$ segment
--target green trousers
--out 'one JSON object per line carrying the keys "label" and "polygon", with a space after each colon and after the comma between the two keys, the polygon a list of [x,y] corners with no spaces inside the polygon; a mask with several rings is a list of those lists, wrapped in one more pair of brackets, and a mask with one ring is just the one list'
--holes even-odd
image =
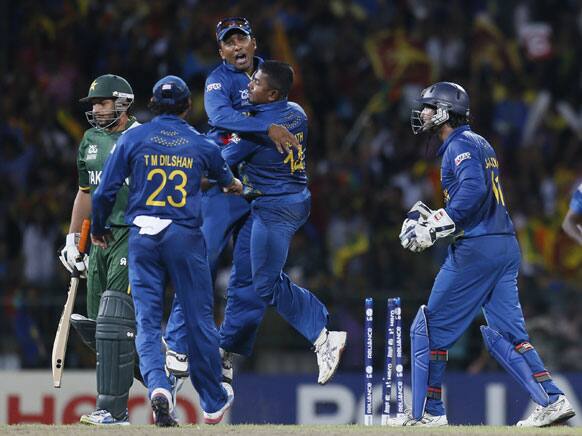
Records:
{"label": "green trousers", "polygon": [[127,293],[129,288],[128,271],[128,245],[129,227],[114,227],[112,230],[112,237],[106,250],[96,246],[92,246],[89,257],[89,264],[87,278],[87,317],[95,320],[97,317],[101,296],[107,290],[112,290]]}

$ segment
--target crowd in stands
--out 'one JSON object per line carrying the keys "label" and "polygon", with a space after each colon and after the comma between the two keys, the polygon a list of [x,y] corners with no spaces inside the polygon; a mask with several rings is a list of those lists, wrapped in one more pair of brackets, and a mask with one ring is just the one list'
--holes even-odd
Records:
{"label": "crowd in stands", "polygon": [[[311,219],[294,238],[287,269],[297,281],[317,293],[330,307],[332,326],[348,330],[349,344],[342,370],[355,370],[361,366],[363,299],[371,295],[382,308],[387,297],[401,296],[406,327],[429,293],[432,280],[446,253],[446,243],[418,255],[402,250],[397,235],[406,212],[417,199],[435,207],[442,206],[436,138],[414,137],[408,123],[414,98],[429,83],[442,80],[459,82],[470,93],[472,128],[490,140],[497,151],[501,168],[503,193],[515,224],[523,254],[520,288],[521,299],[532,340],[552,370],[582,370],[582,312],[576,307],[582,296],[582,250],[559,229],[573,188],[582,176],[582,56],[579,42],[582,35],[582,4],[578,1],[485,0],[434,2],[419,0],[335,0],[215,1],[184,0],[124,1],[23,0],[11,3],[0,18],[0,88],[0,141],[2,153],[0,168],[0,368],[48,368],[51,348],[69,279],[56,254],[68,230],[71,209],[77,189],[76,152],[83,131],[89,127],[78,99],[86,95],[91,80],[104,73],[120,74],[132,84],[136,97],[132,111],[142,123],[152,117],[146,108],[154,82],[166,74],[180,75],[193,90],[194,105],[189,121],[201,131],[207,130],[202,93],[206,75],[220,63],[214,32],[216,21],[227,16],[246,16],[252,24],[260,56],[287,61],[295,67],[296,83],[291,98],[304,106],[309,115],[308,167],[313,200]],[[265,318],[254,359],[247,361],[247,370],[261,369],[260,356],[280,350],[302,352],[308,345],[272,312]],[[479,319],[451,352],[450,366],[474,372],[495,366],[489,360],[480,358]],[[93,358],[74,337],[67,367],[91,367]],[[217,281],[217,317],[219,321],[230,258],[226,254]],[[77,300],[77,311],[85,313],[83,291]],[[385,320],[377,316],[379,330]]]}

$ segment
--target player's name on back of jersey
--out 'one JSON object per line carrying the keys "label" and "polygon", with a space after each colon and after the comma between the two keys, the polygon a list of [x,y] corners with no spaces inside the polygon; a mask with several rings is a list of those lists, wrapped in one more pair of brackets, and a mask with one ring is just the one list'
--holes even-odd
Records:
{"label": "player's name on back of jersey", "polygon": [[176,155],[154,154],[145,154],[144,157],[146,166],[162,166],[171,167],[192,168],[194,159],[191,157],[180,156]]}

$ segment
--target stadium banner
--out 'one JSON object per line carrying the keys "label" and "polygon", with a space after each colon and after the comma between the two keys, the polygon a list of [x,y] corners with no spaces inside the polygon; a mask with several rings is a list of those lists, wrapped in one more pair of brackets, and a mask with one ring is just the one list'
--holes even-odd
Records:
{"label": "stadium banner", "polygon": [[[316,383],[316,375],[271,375],[239,374],[235,376],[235,400],[232,410],[225,418],[226,423],[325,424],[363,423],[363,380],[361,374],[337,374],[328,385],[321,386]],[[95,375],[93,371],[66,371],[63,377],[63,387],[59,389],[52,388],[51,373],[47,371],[0,371],[0,424],[36,423],[57,424],[77,423],[81,414],[92,411],[95,404]],[[510,376],[504,373],[488,373],[476,375],[451,372],[446,375],[446,383],[443,387],[443,398],[447,407],[449,422],[453,424],[464,424],[511,425],[528,415],[535,406]],[[178,417],[181,423],[193,423],[202,422],[198,397],[188,380],[179,393],[177,404]],[[146,389],[136,380],[130,393],[129,409],[130,421],[135,424],[145,424],[153,422]],[[565,392],[575,410],[582,411],[582,373],[552,374],[554,379]],[[378,377],[374,386],[375,423],[379,424],[381,407],[381,381]],[[571,425],[582,426],[582,413],[569,421]],[[410,397],[409,380],[405,374],[405,398],[408,403]]]}
{"label": "stadium banner", "polygon": [[[235,377],[235,402],[231,415],[231,423],[330,424],[363,423],[364,399],[364,380],[361,374],[337,374],[328,385],[321,386],[316,383],[316,375],[298,376],[250,375]],[[443,389],[443,400],[445,404],[449,423],[459,425],[512,425],[532,412],[536,406],[510,375],[500,372],[487,373],[475,375],[451,371],[446,374]],[[582,373],[562,374],[552,373],[552,377],[568,397],[574,410],[582,410]],[[382,406],[382,387],[380,378],[376,376],[373,391],[374,423],[379,425]],[[405,402],[409,405],[411,396],[409,374],[405,374]],[[569,420],[570,425],[582,426],[582,413]],[[251,401],[237,401],[237,394],[253,393]]]}
{"label": "stadium banner", "polygon": [[[94,371],[84,371],[66,370],[63,375],[62,387],[57,389],[52,387],[52,376],[51,371],[22,370],[24,371],[0,371],[0,424],[42,423],[47,424],[74,424],[79,422],[80,415],[94,411],[96,394],[96,376]],[[154,423],[147,391],[141,383],[134,379],[128,404],[130,422],[134,424],[145,424]],[[202,423],[203,419],[198,396],[188,380],[179,392],[176,403],[178,420],[182,423]],[[223,422],[229,422],[228,412]]]}

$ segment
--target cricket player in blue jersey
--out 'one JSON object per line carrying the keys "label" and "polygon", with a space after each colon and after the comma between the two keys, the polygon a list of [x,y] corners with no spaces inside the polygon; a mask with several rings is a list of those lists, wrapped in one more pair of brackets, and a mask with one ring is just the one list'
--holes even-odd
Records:
{"label": "cricket player in blue jersey", "polygon": [[580,183],[572,196],[569,207],[569,209],[562,223],[562,227],[566,234],[580,245],[582,245],[582,183]]}
{"label": "cricket player in blue jersey", "polygon": [[[233,132],[266,134],[280,153],[288,153],[289,146],[298,147],[300,142],[285,127],[273,121],[248,117],[246,113],[251,105],[248,96],[248,86],[251,76],[263,60],[255,55],[257,43],[248,20],[242,17],[231,17],[219,21],[216,27],[216,39],[219,47],[218,51],[223,63],[210,73],[205,84],[204,102],[209,121],[210,129],[207,134],[219,147],[227,144]],[[240,196],[225,195],[211,179],[208,184],[203,183],[202,210],[203,222],[202,229],[206,242],[209,261],[213,278],[215,274],[218,259],[233,235],[235,252],[238,243],[238,230],[250,212],[249,203]],[[177,376],[182,376],[187,369],[187,361],[183,347],[185,343],[182,316],[179,304],[175,304],[168,322],[165,338],[168,348],[166,363],[168,370]],[[257,300],[251,285],[250,269],[247,276],[243,276],[243,270],[234,264],[232,270],[227,293],[227,299],[251,316],[258,316],[264,312],[264,305],[261,300]],[[249,355],[251,346],[226,351],[222,346],[224,380],[232,382],[232,356],[228,351]],[[255,335],[262,318],[255,318],[255,329],[248,330],[248,343],[254,342]],[[236,316],[230,318],[236,321]]]}
{"label": "cricket player in blue jersey", "polygon": [[307,183],[305,164],[307,153],[307,116],[300,106],[286,100],[293,81],[293,71],[288,64],[275,61],[266,61],[260,65],[249,83],[249,99],[253,104],[251,117],[262,122],[283,124],[295,135],[300,145],[298,149],[285,155],[279,154],[266,134],[245,134],[233,135],[222,153],[230,167],[238,167],[244,186],[244,196],[250,202],[251,212],[238,233],[238,242],[235,248],[235,267],[246,277],[251,274],[253,282],[248,284],[254,292],[245,301],[228,299],[225,318],[220,330],[222,348],[245,355],[251,351],[257,326],[257,320],[261,320],[267,305],[274,306],[280,315],[307,339],[314,347],[319,367],[318,383],[324,384],[332,377],[338,366],[346,341],[346,332],[327,331],[328,312],[324,304],[308,290],[294,284],[283,271],[292,237],[307,220],[310,212],[311,196]]}
{"label": "cricket player in blue jersey", "polygon": [[206,246],[200,227],[202,223],[200,199],[200,185],[203,174],[208,173],[225,192],[241,193],[242,187],[221,156],[219,148],[184,121],[191,105],[190,92],[183,80],[175,76],[166,76],[154,85],[150,108],[157,115],[152,121],[132,130],[130,135],[122,135],[104,168],[99,188],[93,197],[92,241],[99,246],[107,247],[108,235],[106,223],[117,192],[129,176],[129,196],[126,220],[131,227],[129,238],[129,279],[135,307],[137,326],[136,348],[140,359],[140,369],[149,392],[156,426],[175,426],[171,382],[164,369],[164,357],[160,347],[164,290],[167,276],[172,282],[183,313],[186,326],[190,377],[200,397],[205,423],[212,424],[218,423],[232,403],[234,394],[230,385],[222,382],[218,332],[214,323],[212,282],[206,254]]}
{"label": "cricket player in blue jersey", "polygon": [[486,346],[495,359],[512,375],[538,405],[530,416],[518,422],[518,426],[541,427],[564,421],[575,415],[569,401],[553,381],[536,350],[530,342],[518,296],[517,280],[520,263],[520,250],[501,186],[499,164],[494,150],[488,142],[469,128],[469,96],[461,86],[448,82],[439,82],[423,90],[417,102],[423,107],[412,112],[411,121],[414,134],[428,132],[436,134],[442,142],[437,154],[442,158],[441,178],[445,207],[434,211],[421,202],[415,204],[403,224],[400,238],[403,247],[414,252],[420,252],[432,246],[437,239],[452,235],[454,240],[449,247],[448,255],[435,280],[427,305],[421,306],[411,326],[412,384],[412,415],[404,425],[437,426],[448,424],[441,396],[441,387],[449,350],[469,326],[479,310],[483,311],[488,325],[481,328]]}

